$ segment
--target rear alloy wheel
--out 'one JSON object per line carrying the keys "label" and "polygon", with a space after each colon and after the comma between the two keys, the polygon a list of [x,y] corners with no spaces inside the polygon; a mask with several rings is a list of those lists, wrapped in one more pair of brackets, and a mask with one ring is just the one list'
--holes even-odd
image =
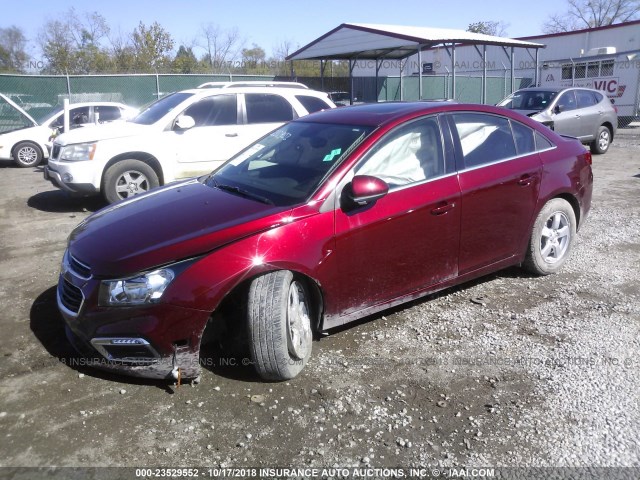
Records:
{"label": "rear alloy wheel", "polygon": [[549,201],[540,212],[534,224],[524,264],[526,269],[538,275],[547,275],[557,272],[568,258],[576,233],[576,219],[572,206],[565,200],[558,197]]}
{"label": "rear alloy wheel", "polygon": [[14,160],[18,166],[23,168],[34,167],[40,164],[43,157],[42,152],[39,146],[32,142],[21,142],[13,149],[13,156]]}
{"label": "rear alloy wheel", "polygon": [[311,355],[313,337],[311,328],[310,297],[304,284],[289,271],[276,271],[258,277],[250,284],[247,315],[250,352],[256,370],[263,379],[272,380],[285,380],[293,378],[303,369]]}
{"label": "rear alloy wheel", "polygon": [[139,194],[145,193],[151,189],[159,186],[159,182],[158,177],[154,170],[147,164],[138,160],[124,160],[116,163],[109,168],[105,174],[103,187],[104,189],[103,194],[108,203],[112,203],[135,196]]}
{"label": "rear alloy wheel", "polygon": [[608,127],[603,125],[599,127],[598,132],[596,138],[590,145],[591,152],[595,154],[602,154],[606,153],[610,145],[611,141],[611,132]]}

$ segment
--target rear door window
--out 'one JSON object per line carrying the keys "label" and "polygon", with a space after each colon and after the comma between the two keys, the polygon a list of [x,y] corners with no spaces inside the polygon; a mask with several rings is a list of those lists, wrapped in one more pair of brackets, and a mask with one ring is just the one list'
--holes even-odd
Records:
{"label": "rear door window", "polygon": [[193,118],[195,122],[195,127],[208,126],[212,126],[233,125],[237,124],[237,97],[234,93],[227,95],[221,95],[215,96],[201,100],[192,105],[185,110],[184,114]]}
{"label": "rear door window", "polygon": [[492,115],[473,113],[456,113],[451,116],[455,125],[459,143],[464,159],[464,168],[470,168],[499,161],[516,156],[516,147],[508,119]]}
{"label": "rear door window", "polygon": [[597,104],[595,95],[591,92],[586,90],[577,90],[576,92],[577,108],[586,108]]}
{"label": "rear door window", "polygon": [[531,128],[512,120],[511,122],[518,155],[523,155],[535,152],[536,148],[535,147],[534,132]]}

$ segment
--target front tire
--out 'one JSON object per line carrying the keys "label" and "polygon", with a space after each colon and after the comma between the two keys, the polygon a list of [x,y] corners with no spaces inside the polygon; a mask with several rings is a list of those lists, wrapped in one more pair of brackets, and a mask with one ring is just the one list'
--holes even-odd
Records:
{"label": "front tire", "polygon": [[13,151],[13,157],[15,162],[18,166],[23,168],[34,167],[40,164],[43,158],[43,154],[39,146],[35,143],[26,141],[27,142],[22,142],[16,145]]}
{"label": "front tire", "polygon": [[250,284],[247,312],[249,346],[253,363],[258,374],[265,380],[285,380],[293,378],[301,372],[311,356],[312,342],[310,296],[306,286],[289,271],[276,271],[258,277]]}
{"label": "front tire", "polygon": [[610,145],[611,141],[611,132],[609,128],[603,125],[599,127],[596,138],[590,145],[590,149],[592,153],[597,154],[602,154],[606,153]]}
{"label": "front tire", "polygon": [[557,272],[563,265],[569,256],[576,234],[576,218],[572,206],[565,200],[558,197],[549,201],[542,209],[535,220],[527,251],[524,267],[531,272],[538,275],[548,275]]}
{"label": "front tire", "polygon": [[103,188],[103,195],[106,201],[110,203],[114,203],[134,196],[140,194],[145,193],[151,189],[159,186],[158,176],[151,166],[139,160],[124,160],[116,163],[109,168],[104,175]]}

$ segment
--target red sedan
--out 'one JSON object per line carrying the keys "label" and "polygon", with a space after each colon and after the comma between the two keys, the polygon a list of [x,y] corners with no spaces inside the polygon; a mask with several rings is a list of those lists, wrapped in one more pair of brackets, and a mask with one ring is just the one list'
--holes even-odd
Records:
{"label": "red sedan", "polygon": [[311,357],[313,335],[447,287],[517,264],[541,276],[556,272],[568,258],[577,230],[589,212],[592,190],[591,155],[577,140],[563,137],[520,114],[489,106],[442,103],[383,103],[324,111],[286,124],[243,151],[211,175],[166,186],[109,207],[87,218],[71,234],[58,285],[58,304],[67,325],[68,337],[81,352],[94,358],[96,366],[140,376],[159,378],[194,377],[200,373],[200,346],[205,328],[221,318],[243,325],[253,364],[262,378],[280,380],[295,377]]}

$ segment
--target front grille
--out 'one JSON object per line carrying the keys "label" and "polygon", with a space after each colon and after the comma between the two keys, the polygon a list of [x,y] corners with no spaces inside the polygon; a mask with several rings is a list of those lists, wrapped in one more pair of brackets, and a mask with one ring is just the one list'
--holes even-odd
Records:
{"label": "front grille", "polygon": [[90,268],[75,258],[71,255],[70,253],[68,257],[69,263],[69,268],[74,272],[80,277],[84,279],[88,279],[91,275]]}
{"label": "front grille", "polygon": [[67,281],[64,277],[60,282],[58,287],[60,300],[63,306],[70,311],[74,313],[78,313],[80,309],[83,300],[83,296],[81,290]]}
{"label": "front grille", "polygon": [[51,157],[54,159],[57,159],[60,153],[61,146],[55,145],[54,144]]}

